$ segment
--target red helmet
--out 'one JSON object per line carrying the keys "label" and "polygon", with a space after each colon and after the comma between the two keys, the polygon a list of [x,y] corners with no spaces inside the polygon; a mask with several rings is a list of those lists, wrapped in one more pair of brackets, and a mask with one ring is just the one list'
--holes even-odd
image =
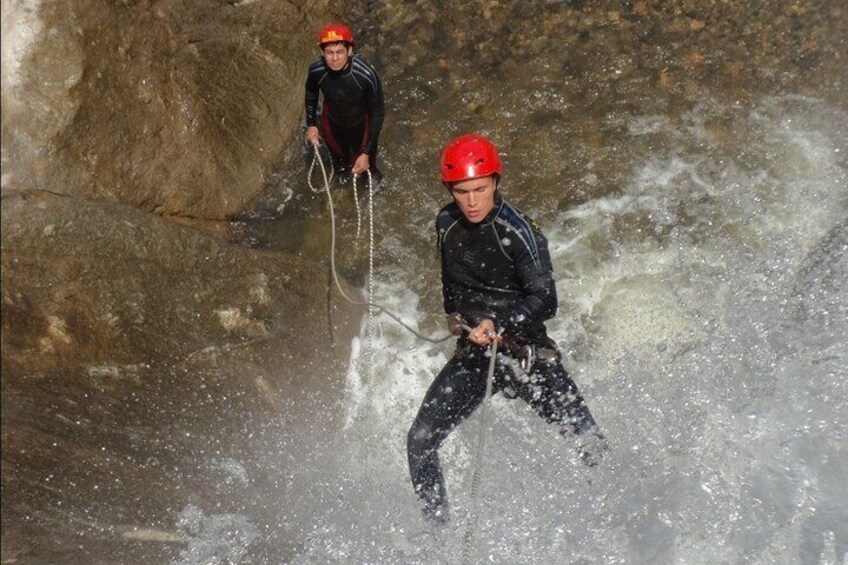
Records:
{"label": "red helmet", "polygon": [[326,27],[321,31],[318,37],[318,45],[320,46],[326,43],[344,42],[352,46],[354,43],[354,38],[350,29],[344,25],[334,24]]}
{"label": "red helmet", "polygon": [[441,180],[446,183],[455,182],[497,174],[502,175],[502,165],[496,149],[492,142],[482,135],[474,134],[465,134],[448,143],[442,153],[441,166]]}

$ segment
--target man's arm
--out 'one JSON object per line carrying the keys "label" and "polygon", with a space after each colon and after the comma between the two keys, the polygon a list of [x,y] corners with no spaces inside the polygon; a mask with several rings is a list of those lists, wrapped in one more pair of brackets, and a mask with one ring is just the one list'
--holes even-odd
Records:
{"label": "man's arm", "polygon": [[305,107],[306,123],[307,127],[313,127],[317,126],[317,115],[319,99],[319,76],[321,73],[322,64],[319,60],[310,65],[305,84]]}
{"label": "man's arm", "polygon": [[449,315],[457,312],[459,307],[458,296],[458,290],[454,284],[449,280],[446,272],[444,255],[440,254],[441,262],[441,277],[443,300],[444,312]]}
{"label": "man's arm", "polygon": [[441,210],[436,218],[435,226],[436,236],[436,251],[440,261],[444,313],[451,315],[458,312],[459,304],[459,290],[456,286],[449,278],[444,246],[444,239],[447,235],[450,229],[457,220],[450,213],[447,207]]}
{"label": "man's arm", "polygon": [[521,327],[534,322],[540,323],[551,318],[556,314],[558,303],[555,283],[551,261],[546,238],[540,231],[533,229],[533,243],[527,242],[522,245],[514,245],[509,247],[514,251],[513,258],[523,285],[523,296],[503,320],[498,321],[507,334],[521,333]]}

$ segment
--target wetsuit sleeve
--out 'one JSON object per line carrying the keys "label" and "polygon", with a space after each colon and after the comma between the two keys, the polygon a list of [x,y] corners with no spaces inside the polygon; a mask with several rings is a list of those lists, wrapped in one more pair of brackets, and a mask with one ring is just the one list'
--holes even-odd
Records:
{"label": "wetsuit sleeve", "polygon": [[305,85],[305,107],[306,123],[307,127],[317,126],[317,114],[319,99],[319,92],[318,75],[314,70],[314,66],[310,66]]}
{"label": "wetsuit sleeve", "polygon": [[362,152],[371,155],[375,153],[377,147],[378,141],[385,115],[385,110],[384,99],[381,81],[378,73],[373,68],[370,68],[373,80],[369,82],[370,87],[366,97],[366,105],[369,117],[369,126],[366,131],[362,146]]}
{"label": "wetsuit sleeve", "polygon": [[453,314],[458,312],[457,288],[446,280],[443,268],[442,279],[442,286],[444,310],[446,314]]}
{"label": "wetsuit sleeve", "polygon": [[541,323],[553,317],[556,313],[558,304],[554,277],[547,240],[542,233],[533,229],[535,245],[513,245],[514,252],[513,257],[523,288],[523,296],[507,314],[504,319],[496,321],[504,328],[506,335],[522,335],[523,328]]}
{"label": "wetsuit sleeve", "polygon": [[441,265],[441,278],[444,310],[446,314],[452,314],[458,311],[458,290],[456,285],[452,284],[446,275],[447,271],[445,263],[445,259],[442,236],[443,232],[439,225],[439,221],[437,220],[436,228],[437,236],[437,249]]}

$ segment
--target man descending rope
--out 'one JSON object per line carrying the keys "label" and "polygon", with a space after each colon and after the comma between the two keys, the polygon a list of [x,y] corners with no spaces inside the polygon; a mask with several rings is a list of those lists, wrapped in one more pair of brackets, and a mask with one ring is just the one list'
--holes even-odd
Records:
{"label": "man descending rope", "polygon": [[[354,54],[354,36],[348,27],[334,24],[326,27],[320,32],[318,39],[321,56],[310,65],[305,85],[306,141],[316,147],[322,138],[332,158],[334,169],[342,175],[363,173],[369,170],[375,187],[382,181],[382,174],[377,166],[378,141],[385,114],[383,95],[380,78],[376,70],[358,54]],[[319,113],[319,92],[323,97],[323,106]]]}
{"label": "man descending rope", "polygon": [[485,400],[491,341],[499,340],[499,350],[507,353],[494,370],[493,389],[513,398],[520,397],[564,435],[575,434],[579,437],[578,453],[585,464],[595,465],[607,444],[575,384],[565,370],[555,344],[547,336],[544,321],[555,316],[558,301],[546,239],[533,221],[503,199],[498,189],[503,167],[494,145],[485,137],[471,134],[455,139],[444,148],[441,163],[441,178],[454,200],[439,212],[436,222],[439,250],[441,257],[443,294],[448,330],[459,337],[455,353],[430,386],[407,436],[408,458],[413,487],[423,502],[425,517],[440,522],[447,520],[446,490],[437,452],[447,436]]}

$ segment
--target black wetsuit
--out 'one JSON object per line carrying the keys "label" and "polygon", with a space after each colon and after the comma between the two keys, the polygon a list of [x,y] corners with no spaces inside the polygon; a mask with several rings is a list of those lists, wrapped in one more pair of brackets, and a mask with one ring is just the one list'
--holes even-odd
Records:
{"label": "black wetsuit", "polygon": [[[346,171],[360,154],[368,154],[371,173],[376,177],[381,177],[377,164],[378,143],[385,113],[381,80],[375,69],[357,54],[353,54],[345,68],[340,71],[332,71],[321,57],[310,65],[305,86],[306,126],[318,126],[321,134],[334,159],[334,165]],[[323,109],[318,113],[319,92],[323,95]]]}
{"label": "black wetsuit", "polygon": [[[442,209],[436,221],[441,262],[445,313],[459,313],[473,328],[484,318],[492,319],[513,348],[532,345],[554,353],[543,322],[556,314],[557,298],[547,240],[532,221],[497,195],[494,210],[479,224],[466,221],[455,202]],[[441,517],[446,493],[437,450],[451,431],[474,411],[484,399],[489,361],[486,348],[478,346],[464,336],[458,339],[456,353],[431,384],[407,437],[408,458],[413,487],[425,504],[425,515]],[[583,433],[595,427],[595,422],[579,392],[556,356],[550,354],[544,359],[538,358],[526,373],[500,364],[496,366],[494,388],[512,398],[521,397],[545,420],[556,425],[561,433]]]}

